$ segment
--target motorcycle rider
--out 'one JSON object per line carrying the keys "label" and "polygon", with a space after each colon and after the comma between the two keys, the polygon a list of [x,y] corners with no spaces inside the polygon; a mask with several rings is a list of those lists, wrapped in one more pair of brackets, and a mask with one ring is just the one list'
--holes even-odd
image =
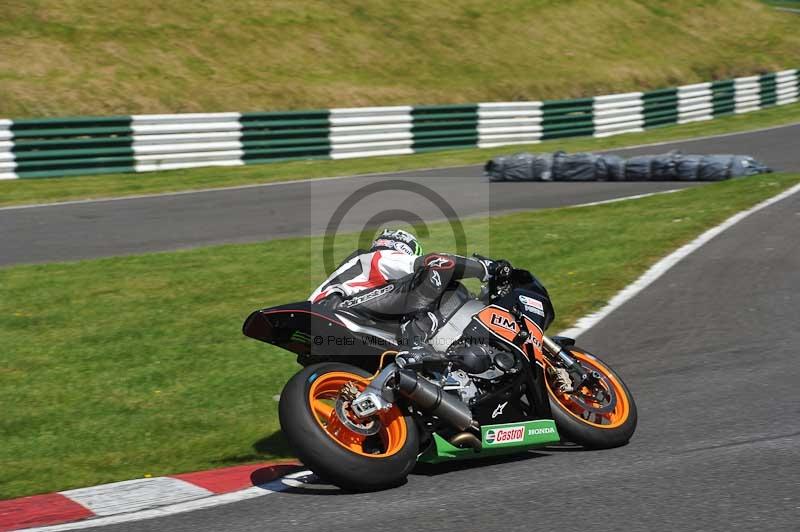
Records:
{"label": "motorcycle rider", "polygon": [[432,305],[444,292],[451,282],[466,278],[476,278],[484,282],[494,277],[501,278],[510,276],[511,266],[507,261],[479,260],[451,254],[436,253],[423,255],[421,244],[413,234],[404,230],[384,229],[376,237],[368,251],[356,250],[308,297],[310,302],[324,304],[332,308],[343,308],[370,317],[388,320],[399,320],[401,325],[397,344],[405,348],[395,357],[401,367],[443,362],[445,358],[427,343],[437,331],[443,317]]}

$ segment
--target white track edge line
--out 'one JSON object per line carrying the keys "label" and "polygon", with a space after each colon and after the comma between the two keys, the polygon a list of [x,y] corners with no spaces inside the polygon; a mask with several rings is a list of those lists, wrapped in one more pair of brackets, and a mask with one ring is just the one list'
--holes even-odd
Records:
{"label": "white track edge line", "polygon": [[599,310],[581,318],[571,327],[561,332],[560,335],[575,338],[586,332],[626,302],[635,296],[659,278],[684,258],[727,229],[751,215],[800,191],[800,184],[796,184],[790,188],[776,195],[732,216],[719,225],[704,232],[693,240],[658,261],[636,280],[624,288],[610,299],[607,304]]}
{"label": "white track edge line", "polygon": [[[580,204],[566,205],[558,205],[550,207],[530,208],[523,207],[510,209],[500,209],[492,211],[481,211],[475,212],[459,217],[460,220],[470,220],[523,213],[537,212],[547,210],[570,209],[583,208],[628,201],[689,190],[695,187],[683,187],[685,188],[670,189],[662,191],[657,191],[613,198]],[[433,223],[445,222],[448,218],[433,218],[426,221]],[[308,235],[311,236],[320,236],[318,235]]]}
{"label": "white track edge line", "polygon": [[[462,168],[473,168],[476,164],[422,168],[405,170],[313,178],[240,185],[228,187],[218,187],[159,193],[113,197],[76,200],[48,203],[28,204],[0,207],[0,211],[61,206],[80,204],[130,200],[176,196],[201,193],[220,192],[303,183],[310,184],[316,182],[353,178],[387,176],[400,173],[421,172]],[[800,122],[791,123],[751,130],[697,137],[690,137],[664,141],[596,150],[599,154],[614,151],[629,150],[673,144],[706,140],[751,134],[798,126]],[[514,145],[509,145],[510,149]]]}
{"label": "white track edge line", "polygon": [[636,195],[620,197],[573,205],[564,206],[559,208],[580,208],[614,203],[645,198],[653,196],[669,194],[674,193],[693,188],[694,187],[684,187],[686,188],[671,189],[646,193],[636,194]]}
{"label": "white track edge line", "polygon": [[39,527],[20,529],[26,532],[52,532],[90,528],[157,518],[204,509],[260,497],[285,490],[291,487],[282,483],[281,479],[277,479],[261,486],[255,486],[241,490],[159,507],[127,513],[87,519],[68,523]]}
{"label": "white track edge line", "polygon": [[604,149],[597,151],[601,153],[615,151],[620,151],[629,150],[647,147],[654,147],[679,143],[687,143],[691,142],[738,136],[764,132],[793,127],[800,126],[800,122],[792,122],[794,123],[785,124],[757,129],[711,135],[696,137],[689,137],[681,139],[660,141],[658,142]]}

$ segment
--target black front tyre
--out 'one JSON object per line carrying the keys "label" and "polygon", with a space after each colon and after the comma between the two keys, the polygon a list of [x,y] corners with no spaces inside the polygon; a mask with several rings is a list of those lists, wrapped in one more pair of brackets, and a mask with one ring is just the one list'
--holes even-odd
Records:
{"label": "black front tyre", "polygon": [[616,372],[595,356],[577,347],[570,347],[570,354],[578,360],[584,368],[599,373],[601,377],[594,385],[577,390],[573,393],[563,394],[554,391],[556,387],[549,376],[545,377],[553,416],[562,439],[576,443],[591,449],[601,449],[617,447],[627,444],[634,432],[637,424],[637,409],[631,392]]}
{"label": "black front tyre", "polygon": [[417,429],[410,416],[400,411],[397,405],[377,419],[366,423],[351,416],[346,402],[339,398],[341,389],[350,382],[362,391],[368,383],[369,373],[351,365],[339,363],[322,363],[306,367],[291,378],[282,391],[279,407],[279,418],[282,429],[293,451],[302,462],[318,476],[344,489],[355,491],[370,491],[383,489],[402,484],[416,463],[419,445]]}

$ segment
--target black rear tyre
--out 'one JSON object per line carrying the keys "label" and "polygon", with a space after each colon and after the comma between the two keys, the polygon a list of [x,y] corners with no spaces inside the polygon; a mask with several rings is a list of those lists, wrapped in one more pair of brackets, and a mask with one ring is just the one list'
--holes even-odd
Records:
{"label": "black rear tyre", "polygon": [[[381,418],[381,432],[366,438],[359,444],[359,437],[344,425],[339,426],[340,420],[334,410],[333,417],[319,413],[326,408],[319,398],[332,401],[341,382],[354,382],[362,390],[369,374],[358,367],[339,363],[321,363],[304,368],[289,380],[282,392],[279,407],[280,425],[296,456],[318,476],[344,489],[355,491],[370,491],[388,488],[403,483],[415,465],[419,446],[417,429],[410,416],[400,412],[397,406]],[[333,420],[328,424],[324,421],[329,417]]]}

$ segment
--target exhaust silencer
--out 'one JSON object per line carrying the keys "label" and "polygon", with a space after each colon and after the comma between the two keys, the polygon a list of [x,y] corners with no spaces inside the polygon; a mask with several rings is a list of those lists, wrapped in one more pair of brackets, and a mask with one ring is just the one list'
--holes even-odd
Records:
{"label": "exhaust silencer", "polygon": [[411,371],[401,369],[398,373],[398,391],[420,409],[438,417],[462,431],[470,427],[473,420],[469,407],[457,398],[445,392],[439,387]]}

